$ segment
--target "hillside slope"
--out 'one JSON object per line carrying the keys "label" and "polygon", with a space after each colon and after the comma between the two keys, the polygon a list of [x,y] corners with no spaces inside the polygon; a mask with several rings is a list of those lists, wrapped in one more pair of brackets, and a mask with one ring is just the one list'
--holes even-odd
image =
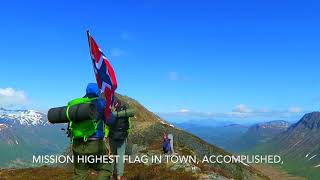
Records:
{"label": "hillside slope", "polygon": [[246,133],[245,133],[235,141],[232,144],[232,151],[239,152],[245,152],[249,151],[253,148],[260,144],[267,142],[278,135],[287,130],[289,126],[289,123],[285,121],[279,120],[274,120],[276,121],[271,121],[267,122],[259,123],[253,125],[248,129]]}
{"label": "hillside slope", "polygon": [[[234,144],[238,142],[240,137],[247,132],[248,128],[248,127],[243,125],[237,124],[224,125],[216,126],[209,126],[203,125],[200,123],[196,124],[192,124],[187,122],[183,123],[175,124],[175,126],[193,134],[208,142],[225,150],[232,152],[236,148]],[[213,122],[214,124],[214,119]]]}
{"label": "hillside slope", "polygon": [[49,125],[46,114],[41,113],[36,111],[30,110],[11,110],[0,108],[0,168],[17,168],[28,167],[32,166],[32,155],[51,154],[57,154],[63,152],[65,147],[68,145],[68,140],[60,129],[63,125],[59,125],[53,126]]}
{"label": "hillside slope", "polygon": [[[187,154],[194,154],[201,158],[206,155],[219,155],[217,154],[225,155],[229,153],[215,146],[211,145],[203,140],[189,133],[175,127],[159,117],[153,113],[149,111],[136,101],[128,97],[118,95],[119,99],[127,103],[137,111],[136,115],[134,119],[134,126],[133,133],[129,137],[129,147],[128,149],[132,151],[132,148],[134,144],[138,146],[145,146],[149,149],[161,149],[162,136],[164,132],[170,133],[174,135],[175,150],[178,150],[178,153],[183,154],[187,152]],[[214,169],[219,172],[225,176],[229,177],[236,179],[265,179],[264,175],[252,168],[245,166],[241,164],[211,164]]]}
{"label": "hillside slope", "polygon": [[320,112],[313,112],[305,115],[296,123],[290,126],[287,131],[280,134],[273,139],[257,147],[253,152],[258,152],[273,153],[281,155],[284,160],[284,163],[281,167],[291,173],[307,177],[310,179],[318,179],[320,176]]}

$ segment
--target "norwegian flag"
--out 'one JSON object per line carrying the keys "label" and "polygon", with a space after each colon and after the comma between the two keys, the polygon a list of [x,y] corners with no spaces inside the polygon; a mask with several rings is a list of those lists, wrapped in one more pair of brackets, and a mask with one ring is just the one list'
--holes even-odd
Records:
{"label": "norwegian flag", "polygon": [[106,98],[106,103],[105,116],[107,120],[109,119],[111,111],[111,107],[113,99],[114,94],[117,87],[117,82],[116,78],[115,73],[109,61],[103,53],[93,38],[87,30],[88,39],[89,41],[90,53],[93,64],[93,68],[95,73],[97,83],[99,88],[100,88],[101,92],[103,92]]}

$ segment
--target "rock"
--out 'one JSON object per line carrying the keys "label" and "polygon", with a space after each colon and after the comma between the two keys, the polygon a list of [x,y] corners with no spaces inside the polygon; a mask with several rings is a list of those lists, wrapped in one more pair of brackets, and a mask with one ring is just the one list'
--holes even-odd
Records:
{"label": "rock", "polygon": [[202,174],[199,176],[199,180],[232,180],[225,177],[219,175],[213,172],[211,172],[207,174]]}

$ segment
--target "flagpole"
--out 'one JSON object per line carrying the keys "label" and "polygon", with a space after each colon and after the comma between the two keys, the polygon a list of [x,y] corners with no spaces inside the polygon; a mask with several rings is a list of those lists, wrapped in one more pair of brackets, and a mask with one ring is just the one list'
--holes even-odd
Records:
{"label": "flagpole", "polygon": [[[91,46],[90,39],[90,35],[89,28],[86,32],[89,46],[89,54],[91,59],[92,59]],[[93,68],[95,68],[95,65],[93,61],[92,60]],[[95,72],[94,73],[95,75]]]}
{"label": "flagpole", "polygon": [[89,50],[90,56],[91,58],[91,50],[90,37],[90,33],[88,29],[86,32],[89,46]]}
{"label": "flagpole", "polygon": [[[89,46],[89,54],[92,62],[93,68],[94,70],[95,68],[95,64],[93,60],[92,59],[91,47],[90,38],[90,33],[88,29],[86,32]],[[95,69],[94,71],[94,75],[97,75],[95,73]]]}

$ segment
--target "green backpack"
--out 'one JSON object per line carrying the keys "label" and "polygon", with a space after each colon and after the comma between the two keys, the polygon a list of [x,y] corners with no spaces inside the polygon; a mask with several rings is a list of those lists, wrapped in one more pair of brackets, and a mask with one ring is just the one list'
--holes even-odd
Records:
{"label": "green backpack", "polygon": [[83,139],[85,142],[89,139],[87,138],[91,136],[96,132],[99,122],[102,122],[95,119],[90,119],[82,121],[79,121],[79,122],[75,120],[70,118],[69,113],[70,106],[71,107],[76,105],[83,104],[92,103],[92,101],[98,99],[96,98],[90,98],[84,97],[86,98],[79,98],[69,101],[67,106],[66,115],[67,119],[69,120],[68,129],[70,131],[71,135],[71,141],[75,140],[73,139],[78,139],[83,138]]}

